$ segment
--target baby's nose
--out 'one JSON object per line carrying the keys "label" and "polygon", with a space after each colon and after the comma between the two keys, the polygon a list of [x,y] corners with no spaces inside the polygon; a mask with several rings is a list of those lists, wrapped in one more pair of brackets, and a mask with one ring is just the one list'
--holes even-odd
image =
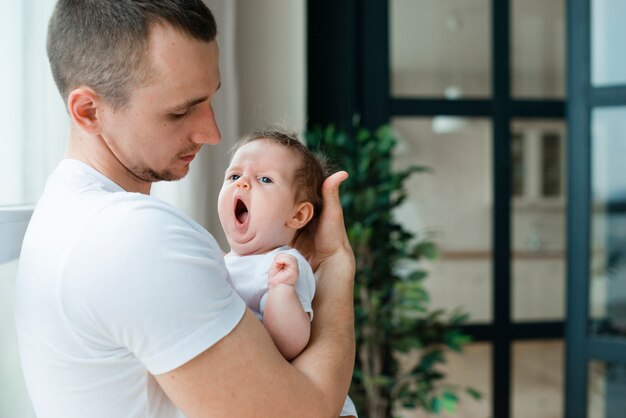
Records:
{"label": "baby's nose", "polygon": [[250,188],[250,185],[248,181],[242,177],[241,177],[237,180],[236,184],[237,188],[246,190]]}

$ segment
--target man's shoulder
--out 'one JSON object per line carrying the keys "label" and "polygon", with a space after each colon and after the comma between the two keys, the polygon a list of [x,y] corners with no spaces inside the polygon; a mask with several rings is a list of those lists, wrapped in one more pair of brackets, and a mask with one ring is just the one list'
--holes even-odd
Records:
{"label": "man's shoulder", "polygon": [[157,227],[173,223],[201,231],[202,227],[175,207],[164,201],[154,197],[140,193],[128,192],[89,165],[77,160],[63,160],[51,176],[42,200],[48,211],[58,209],[62,212],[73,213],[77,220],[81,218],[89,223],[110,221],[118,224],[125,224],[127,228],[139,227],[151,224]]}
{"label": "man's shoulder", "polygon": [[32,228],[34,234],[39,237],[63,235],[67,252],[74,252],[80,247],[98,251],[102,250],[102,243],[107,243],[106,252],[115,254],[120,252],[131,251],[136,254],[163,244],[179,244],[205,251],[221,253],[213,237],[200,225],[171,204],[157,198],[139,193],[127,192],[91,167],[81,162],[72,160],[64,160],[51,176],[33,217]]}
{"label": "man's shoulder", "polygon": [[127,251],[138,255],[145,254],[149,255],[160,254],[165,257],[184,249],[188,255],[194,254],[198,256],[219,259],[222,264],[222,253],[213,236],[201,226],[178,209],[167,203],[158,199],[133,193],[118,193],[108,203],[100,208],[89,221],[80,241],[95,243],[93,240],[103,239],[117,246],[119,251],[123,252]]}
{"label": "man's shoulder", "polygon": [[173,224],[189,227],[198,230],[203,230],[198,224],[178,209],[166,202],[156,198],[138,193],[120,192],[102,197],[103,201],[97,213],[94,214],[94,220],[101,221],[111,220],[117,223],[122,223],[131,228],[135,227],[150,226],[158,228]]}

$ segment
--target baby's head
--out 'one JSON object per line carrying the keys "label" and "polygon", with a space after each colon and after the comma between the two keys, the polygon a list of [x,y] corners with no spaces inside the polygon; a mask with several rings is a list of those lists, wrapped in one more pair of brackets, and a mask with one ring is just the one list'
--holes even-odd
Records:
{"label": "baby's head", "polygon": [[311,220],[318,216],[322,209],[321,187],[326,175],[325,163],[318,158],[299,141],[297,135],[280,129],[266,128],[255,132],[245,137],[236,144],[230,166],[227,170],[218,205],[220,219],[232,250],[239,254],[256,254],[266,252],[283,245],[290,245],[299,235],[309,233],[312,226]]}
{"label": "baby's head", "polygon": [[[309,150],[298,138],[297,134],[276,128],[271,127],[256,131],[245,137],[235,146],[234,151],[253,141],[265,140],[271,143],[279,145],[292,152],[293,157],[300,160],[300,165],[295,171],[293,179],[294,200],[296,203],[305,202],[310,202],[313,206],[314,210],[313,219],[317,217],[322,210],[323,202],[321,191],[323,182],[327,176],[326,165],[326,161]],[[307,224],[304,228],[311,224]]]}

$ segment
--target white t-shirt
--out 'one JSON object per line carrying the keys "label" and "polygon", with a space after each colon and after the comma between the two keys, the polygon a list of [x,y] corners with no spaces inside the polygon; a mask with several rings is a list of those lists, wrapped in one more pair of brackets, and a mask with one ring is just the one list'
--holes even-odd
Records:
{"label": "white t-shirt", "polygon": [[226,281],[227,273],[220,248],[208,232],[169,204],[145,195],[127,192],[92,168],[76,160],[63,160],[49,178],[44,192],[35,210],[24,240],[16,285],[16,319],[21,360],[27,386],[38,418],[130,417],[169,418],[183,416],[165,395],[152,376],[170,371],[189,361],[228,334],[240,321],[245,311],[245,304]]}
{"label": "white t-shirt", "polygon": [[262,320],[268,293],[269,271],[277,254],[282,253],[294,256],[298,262],[299,276],[295,285],[295,289],[304,311],[312,317],[312,302],[315,292],[315,278],[311,267],[307,260],[296,249],[284,246],[264,254],[260,254],[241,256],[231,253],[227,254],[224,258],[230,276],[229,280],[236,291],[260,320]]}
{"label": "white t-shirt", "polygon": [[[229,280],[233,287],[259,319],[262,321],[268,294],[269,271],[276,256],[280,253],[284,253],[294,256],[298,262],[299,276],[295,285],[295,289],[304,311],[308,313],[313,318],[312,302],[315,292],[315,281],[314,274],[310,265],[300,252],[288,246],[283,246],[264,254],[241,256],[231,253],[227,254],[224,258],[230,276]],[[341,411],[340,416],[358,416],[354,404],[348,396]]]}

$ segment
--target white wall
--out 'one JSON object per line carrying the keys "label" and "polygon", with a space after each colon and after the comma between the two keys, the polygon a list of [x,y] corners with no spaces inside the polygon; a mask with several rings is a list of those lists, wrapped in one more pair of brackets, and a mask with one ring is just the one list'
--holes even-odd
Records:
{"label": "white wall", "polygon": [[306,120],[306,0],[242,0],[237,3],[236,55],[239,96],[239,133],[244,134],[263,125],[273,123],[281,123],[292,129],[300,131],[304,128]]}

